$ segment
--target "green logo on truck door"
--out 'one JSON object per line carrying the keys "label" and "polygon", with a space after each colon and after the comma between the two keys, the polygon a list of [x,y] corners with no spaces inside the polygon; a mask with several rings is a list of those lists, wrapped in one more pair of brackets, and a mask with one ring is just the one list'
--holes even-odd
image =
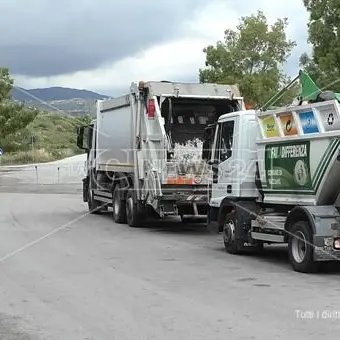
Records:
{"label": "green logo on truck door", "polygon": [[267,190],[294,191],[301,191],[303,192],[312,190],[312,185],[309,161],[310,159],[310,146],[309,141],[302,141],[304,142],[294,141],[296,142],[269,144],[271,145],[266,145],[265,154],[265,165]]}

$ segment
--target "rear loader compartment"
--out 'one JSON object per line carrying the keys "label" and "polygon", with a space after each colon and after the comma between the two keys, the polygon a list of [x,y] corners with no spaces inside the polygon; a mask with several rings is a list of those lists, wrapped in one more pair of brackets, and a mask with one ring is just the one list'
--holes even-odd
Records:
{"label": "rear loader compartment", "polygon": [[202,98],[198,99],[190,98],[178,98],[166,97],[161,105],[161,114],[164,119],[165,132],[168,138],[170,145],[170,149],[168,160],[200,162],[202,159],[202,155],[205,132],[205,128],[210,124],[216,123],[219,117],[224,114],[240,110],[242,105],[237,99],[208,99]]}
{"label": "rear loader compartment", "polygon": [[230,113],[241,109],[242,105],[237,99],[176,98],[170,97],[166,97],[161,105],[161,114],[164,119],[164,123],[165,131],[169,145],[166,165],[163,169],[162,174],[162,188],[164,184],[191,185],[204,185],[207,191],[207,186],[211,177],[211,167],[207,163],[208,157],[204,157],[204,152],[210,153],[211,149],[210,145],[206,145],[206,127],[215,123],[222,114]]}

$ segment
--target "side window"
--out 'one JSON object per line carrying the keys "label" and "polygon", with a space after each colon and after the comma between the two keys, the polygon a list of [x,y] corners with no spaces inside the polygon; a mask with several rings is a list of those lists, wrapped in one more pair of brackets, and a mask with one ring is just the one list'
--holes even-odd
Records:
{"label": "side window", "polygon": [[218,158],[219,163],[223,162],[232,156],[233,141],[234,129],[234,121],[229,121],[221,124],[219,132],[220,132],[218,138],[219,141],[218,148],[219,151]]}

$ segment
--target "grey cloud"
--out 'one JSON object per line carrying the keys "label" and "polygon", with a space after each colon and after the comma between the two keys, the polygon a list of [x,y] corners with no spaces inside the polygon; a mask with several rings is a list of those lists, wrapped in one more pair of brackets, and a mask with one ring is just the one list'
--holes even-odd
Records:
{"label": "grey cloud", "polygon": [[12,73],[30,76],[50,76],[83,70],[92,69],[108,62],[115,61],[140,51],[154,44],[170,40],[178,33],[178,28],[196,8],[208,2],[204,0],[151,0],[142,1],[134,0],[57,0],[31,0],[24,6],[22,0],[0,1],[0,31],[7,34],[0,34],[0,66],[9,67]]}

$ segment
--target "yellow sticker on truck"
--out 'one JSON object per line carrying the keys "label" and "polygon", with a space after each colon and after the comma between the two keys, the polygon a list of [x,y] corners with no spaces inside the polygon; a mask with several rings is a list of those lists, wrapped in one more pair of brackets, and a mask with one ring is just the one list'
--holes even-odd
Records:
{"label": "yellow sticker on truck", "polygon": [[263,119],[263,124],[265,136],[267,138],[280,137],[279,132],[277,128],[276,123],[274,119],[275,118],[271,116]]}

